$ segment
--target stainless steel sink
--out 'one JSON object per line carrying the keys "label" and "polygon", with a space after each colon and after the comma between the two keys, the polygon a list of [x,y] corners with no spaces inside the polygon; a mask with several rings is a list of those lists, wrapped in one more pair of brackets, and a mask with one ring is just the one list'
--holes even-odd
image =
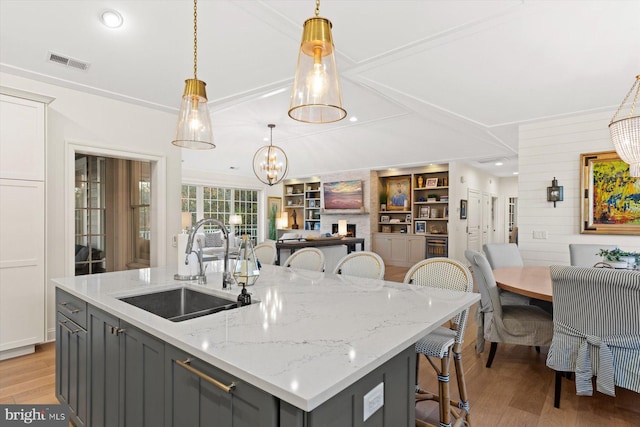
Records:
{"label": "stainless steel sink", "polygon": [[172,290],[119,298],[122,301],[149,312],[174,322],[178,322],[226,310],[237,308],[239,304],[235,301],[200,292],[187,288],[180,288]]}

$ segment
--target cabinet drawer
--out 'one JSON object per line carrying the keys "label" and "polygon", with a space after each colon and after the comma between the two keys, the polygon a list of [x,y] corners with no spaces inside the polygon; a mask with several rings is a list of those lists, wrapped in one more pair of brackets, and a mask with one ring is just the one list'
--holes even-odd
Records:
{"label": "cabinet drawer", "polygon": [[86,330],[87,327],[87,303],[79,298],[72,295],[56,287],[56,310]]}

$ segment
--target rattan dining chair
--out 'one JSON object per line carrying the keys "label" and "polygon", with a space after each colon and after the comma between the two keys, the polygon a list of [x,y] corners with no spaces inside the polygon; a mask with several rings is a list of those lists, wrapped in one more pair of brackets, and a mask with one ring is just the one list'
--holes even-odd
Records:
{"label": "rattan dining chair", "polygon": [[377,253],[366,251],[361,251],[348,254],[339,260],[333,272],[334,274],[338,274],[376,279],[383,279],[385,272],[385,265],[383,260]]}
{"label": "rattan dining chair", "polygon": [[[467,308],[451,320],[452,328],[440,327],[421,339],[416,344],[416,352],[425,356],[437,374],[439,391],[435,394],[423,390],[416,384],[416,403],[426,400],[433,400],[439,402],[440,418],[440,426],[451,426],[451,417],[456,418],[456,425],[471,425],[470,408],[461,357],[462,346],[469,309]],[[465,265],[451,258],[436,257],[423,260],[412,266],[405,276],[404,282],[415,285],[469,292],[473,292],[473,278],[471,273]],[[453,355],[460,401],[451,400],[449,383],[450,363],[450,356]],[[416,360],[416,383],[418,381],[419,356]],[[422,426],[431,425],[417,419],[416,426]],[[435,359],[439,359],[439,365]]]}
{"label": "rattan dining chair", "polygon": [[284,264],[285,267],[289,267],[308,270],[323,272],[325,265],[325,260],[323,252],[317,248],[307,247],[296,251],[287,258]]}
{"label": "rattan dining chair", "polygon": [[551,275],[553,290],[553,313],[554,333],[547,359],[547,366],[556,371],[554,399],[554,407],[559,408],[563,372],[575,372],[576,394],[591,396],[593,392],[592,377],[596,375],[596,390],[615,397],[615,385],[640,393],[640,271],[589,268],[585,267],[551,266]]}
{"label": "rattan dining chair", "polygon": [[265,265],[269,264],[271,265],[275,264],[277,255],[275,243],[268,242],[264,242],[255,246],[254,251],[256,257],[260,263]]}
{"label": "rattan dining chair", "polygon": [[553,334],[553,322],[551,313],[536,305],[503,305],[499,296],[498,288],[491,268],[487,259],[483,254],[475,250],[467,249],[464,255],[470,263],[476,285],[481,295],[481,304],[476,312],[477,332],[476,350],[479,354],[484,351],[485,340],[492,342],[486,367],[491,367],[499,342],[537,347],[550,345]]}

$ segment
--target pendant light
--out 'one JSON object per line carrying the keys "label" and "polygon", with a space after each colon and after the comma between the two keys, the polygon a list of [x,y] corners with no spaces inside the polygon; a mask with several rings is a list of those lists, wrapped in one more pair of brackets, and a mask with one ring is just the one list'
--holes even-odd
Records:
{"label": "pendant light", "polygon": [[306,20],[304,25],[290,107],[288,113],[291,118],[298,121],[310,123],[327,123],[339,121],[346,117],[347,113],[342,106],[341,94],[334,54],[334,46],[331,33],[332,23],[327,19],[319,16],[320,1],[316,0],[315,16]]}
{"label": "pendant light", "polygon": [[185,80],[185,88],[180,109],[176,137],[172,144],[180,147],[192,149],[214,149],[213,136],[210,114],[208,109],[205,82],[197,79],[197,0],[194,0],[194,10],[193,14],[194,18],[194,78]]}
{"label": "pendant light", "polygon": [[[640,177],[640,115],[634,115],[635,106],[640,94],[640,75],[636,75],[636,80],[627,94],[613,117],[609,126],[611,137],[615,150],[623,161],[629,164],[631,177]],[[630,107],[630,111],[628,117],[620,119],[617,118],[630,96],[635,89],[635,94]]]}
{"label": "pendant light", "polygon": [[288,160],[284,151],[280,147],[272,145],[274,123],[266,125],[270,128],[270,145],[262,147],[255,153],[253,161],[253,169],[256,176],[260,181],[271,186],[278,183],[284,179],[288,172]]}

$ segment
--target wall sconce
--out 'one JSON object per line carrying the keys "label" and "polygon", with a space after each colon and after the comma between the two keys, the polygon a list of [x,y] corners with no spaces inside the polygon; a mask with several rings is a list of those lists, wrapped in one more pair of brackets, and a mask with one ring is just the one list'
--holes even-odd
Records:
{"label": "wall sconce", "polygon": [[552,181],[552,185],[549,187],[547,187],[547,201],[554,203],[554,209],[556,206],[556,201],[563,201],[563,186],[559,186],[556,178],[554,177]]}

